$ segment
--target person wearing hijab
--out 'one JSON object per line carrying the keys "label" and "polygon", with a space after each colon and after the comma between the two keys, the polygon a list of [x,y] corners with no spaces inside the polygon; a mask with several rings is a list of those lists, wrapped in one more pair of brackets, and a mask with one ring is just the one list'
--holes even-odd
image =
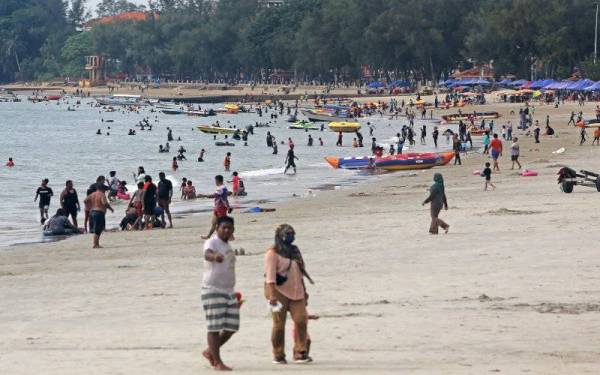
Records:
{"label": "person wearing hijab", "polygon": [[444,228],[446,234],[448,233],[449,225],[439,218],[439,214],[442,208],[446,210],[448,209],[447,199],[446,198],[443,177],[440,173],[435,173],[433,178],[434,182],[430,189],[430,196],[423,202],[423,206],[430,202],[431,222],[429,232],[432,234],[438,234],[438,227]]}
{"label": "person wearing hijab", "polygon": [[305,276],[312,284],[312,280],[306,271],[301,252],[293,243],[295,239],[295,231],[289,224],[282,224],[276,228],[274,245],[269,248],[265,256],[265,296],[273,308],[272,316],[273,324],[271,338],[273,349],[273,364],[286,364],[284,343],[285,335],[285,323],[288,310],[296,326],[296,334],[294,338],[294,363],[306,363],[312,361],[307,352],[307,325],[308,315],[306,307],[308,297],[304,283]]}

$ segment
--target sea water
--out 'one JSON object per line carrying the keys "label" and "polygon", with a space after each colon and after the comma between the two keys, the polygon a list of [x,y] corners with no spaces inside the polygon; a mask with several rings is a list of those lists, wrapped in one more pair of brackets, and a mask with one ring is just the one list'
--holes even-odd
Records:
{"label": "sea water", "polygon": [[[288,130],[286,111],[275,120],[269,116],[276,111],[271,109],[260,117],[255,113],[223,114],[205,118],[182,115],[168,115],[151,106],[141,107],[138,114],[117,107],[114,113],[95,106],[95,99],[67,97],[58,102],[30,103],[22,96],[23,102],[0,104],[0,246],[43,241],[38,206],[34,201],[35,192],[42,179],[48,178],[54,193],[48,215],[53,215],[59,206],[59,197],[67,179],[73,180],[82,208],[86,190],[99,174],[108,177],[110,170],[116,171],[119,179],[127,181],[130,194],[137,189],[132,175],[140,165],[157,181],[159,171],[163,171],[172,180],[179,183],[184,176],[192,181],[199,194],[210,194],[214,192],[214,175],[221,174],[230,181],[232,171],[238,171],[245,183],[247,197],[231,198],[231,205],[239,208],[268,205],[268,202],[314,196],[320,189],[341,187],[367,180],[382,178],[378,175],[333,169],[324,160],[325,156],[362,156],[370,154],[371,139],[367,122],[374,127],[374,136],[388,150],[393,138],[407,122],[406,118],[391,119],[377,115],[359,120],[363,123],[364,148],[352,148],[353,134],[344,134],[344,147],[336,147],[337,133],[326,131]],[[196,125],[210,125],[218,120],[223,127],[235,126],[242,129],[257,122],[269,123],[270,127],[255,127],[246,147],[242,141],[228,140],[235,143],[234,147],[215,147],[215,138],[196,129]],[[173,216],[209,211],[213,203],[208,199],[181,201],[178,183],[174,187]],[[417,120],[415,124],[416,147],[405,147],[405,151],[432,151],[433,122]],[[297,174],[283,174],[289,136],[295,144]],[[124,215],[126,204],[124,200],[113,204],[116,213],[107,215],[108,227],[116,227]],[[185,148],[187,160],[178,162],[180,168],[175,172],[171,170],[172,159],[181,145]],[[170,142],[170,153],[158,153],[158,145],[167,143],[167,127],[172,128],[175,141]],[[279,152],[276,156],[266,145],[267,130],[277,138]],[[426,123],[429,145],[419,146],[419,127]],[[135,125],[146,117],[153,126],[152,131],[142,130]],[[224,171],[223,162],[227,151],[232,153],[230,173]],[[444,136],[439,137],[440,151],[451,149]],[[2,166],[12,156],[17,166],[10,169]],[[223,104],[206,104],[201,109],[222,108]],[[202,147],[206,150],[203,162],[198,162],[197,158]],[[308,133],[314,138],[313,147],[307,147]],[[78,225],[83,226],[83,210],[78,216]],[[127,136],[129,128],[136,130],[137,136]],[[217,141],[224,141],[224,135],[217,135]],[[317,138],[322,138],[325,146],[320,146]],[[100,128],[102,135],[95,134]]]}

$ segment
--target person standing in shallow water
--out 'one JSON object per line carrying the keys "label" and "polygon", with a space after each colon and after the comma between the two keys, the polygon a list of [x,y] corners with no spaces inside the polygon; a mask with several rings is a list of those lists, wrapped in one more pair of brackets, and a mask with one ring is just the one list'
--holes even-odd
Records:
{"label": "person standing in shallow water", "polygon": [[49,180],[47,178],[42,181],[41,186],[36,190],[36,194],[34,200],[35,203],[39,199],[40,223],[43,225],[48,218],[48,212],[50,204],[51,198],[53,194],[52,188],[48,187]]}
{"label": "person standing in shallow water", "polygon": [[286,166],[284,170],[284,174],[286,174],[288,169],[292,168],[294,172],[295,175],[296,173],[296,169],[295,160],[299,159],[295,155],[292,147],[290,147],[287,154],[285,162]]}
{"label": "person standing in shallow water", "polygon": [[431,222],[429,230],[430,234],[438,234],[438,228],[440,227],[444,229],[447,234],[449,230],[449,225],[439,218],[439,214],[442,208],[446,210],[448,209],[447,198],[446,199],[443,177],[440,173],[435,173],[433,178],[434,184],[430,188],[430,196],[423,202],[423,206],[428,203],[430,203]]}

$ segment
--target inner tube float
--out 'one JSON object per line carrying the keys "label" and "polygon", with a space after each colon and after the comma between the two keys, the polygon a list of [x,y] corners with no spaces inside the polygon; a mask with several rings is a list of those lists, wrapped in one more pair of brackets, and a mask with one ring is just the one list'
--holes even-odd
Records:
{"label": "inner tube float", "polygon": [[521,174],[521,176],[525,177],[529,177],[538,176],[538,172],[536,171],[525,169]]}

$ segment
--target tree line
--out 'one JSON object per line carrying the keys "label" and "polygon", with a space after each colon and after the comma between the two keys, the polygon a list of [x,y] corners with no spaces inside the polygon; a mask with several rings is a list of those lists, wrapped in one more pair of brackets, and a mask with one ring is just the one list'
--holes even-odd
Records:
{"label": "tree line", "polygon": [[[539,77],[566,78],[576,70],[584,71],[591,78],[600,80],[600,71],[593,63],[596,0],[286,0],[281,6],[269,7],[261,0],[151,0],[145,9],[156,14],[139,23],[126,21],[95,25],[91,31],[81,31],[83,24],[92,17],[85,0],[1,0],[0,5],[0,81],[84,77],[84,55],[104,54],[110,57],[110,71],[128,74],[145,73],[174,79],[233,80],[265,80],[273,70],[284,71],[301,79],[346,80],[360,78],[366,66],[378,78],[428,80],[438,81],[453,70],[491,62],[498,76],[509,73],[528,78],[532,72]],[[103,0],[95,11],[100,17],[141,8],[125,0]]]}

